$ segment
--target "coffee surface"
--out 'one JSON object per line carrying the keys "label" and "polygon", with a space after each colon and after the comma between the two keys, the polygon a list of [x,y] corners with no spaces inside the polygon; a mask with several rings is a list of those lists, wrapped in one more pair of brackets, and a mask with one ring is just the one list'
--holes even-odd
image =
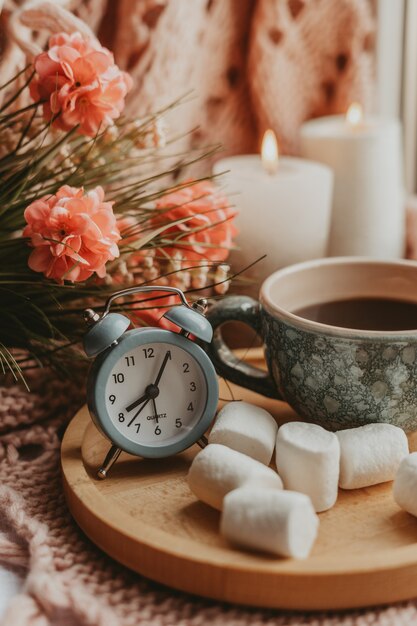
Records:
{"label": "coffee surface", "polygon": [[396,331],[417,329],[417,303],[397,300],[377,298],[355,298],[343,300],[332,301],[309,306],[298,309],[292,312],[297,316],[329,325],[340,327],[363,330]]}

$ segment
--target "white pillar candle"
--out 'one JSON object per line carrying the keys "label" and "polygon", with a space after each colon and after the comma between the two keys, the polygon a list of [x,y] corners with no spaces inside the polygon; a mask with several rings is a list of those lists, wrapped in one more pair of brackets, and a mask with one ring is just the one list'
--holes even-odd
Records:
{"label": "white pillar candle", "polygon": [[304,157],[317,160],[331,167],[335,175],[333,210],[328,253],[332,256],[359,255],[380,258],[391,258],[402,257],[404,253],[405,222],[402,167],[401,130],[399,122],[395,119],[370,117],[362,118],[359,105],[350,108],[347,116],[334,116],[319,118],[305,123],[301,129],[301,152]]}
{"label": "white pillar candle", "polygon": [[290,157],[281,157],[274,163],[274,157],[262,160],[260,154],[235,156],[215,162],[213,174],[227,173],[219,180],[232,202],[239,211],[236,221],[236,225],[239,231],[236,241],[239,250],[232,253],[230,261],[235,269],[240,269],[266,254],[267,258],[260,263],[248,275],[254,277],[259,284],[274,271],[284,266],[305,260],[322,257],[326,254],[331,214],[333,175],[329,167],[307,160]]}

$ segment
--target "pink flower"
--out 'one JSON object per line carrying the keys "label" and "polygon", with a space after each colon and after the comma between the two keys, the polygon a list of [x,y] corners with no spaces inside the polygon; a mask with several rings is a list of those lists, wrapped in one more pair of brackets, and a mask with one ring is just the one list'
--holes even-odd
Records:
{"label": "pink flower", "polygon": [[237,232],[233,222],[236,212],[232,209],[226,197],[218,191],[211,181],[201,181],[187,187],[179,189],[157,200],[156,208],[161,212],[152,219],[150,225],[156,227],[185,218],[191,218],[181,224],[175,224],[163,232],[162,237],[172,241],[172,246],[163,247],[164,254],[172,255],[174,251],[180,249],[185,261],[196,261],[206,259],[212,261],[225,261],[233,244],[233,239]]}
{"label": "pink flower", "polygon": [[105,202],[103,189],[99,186],[87,193],[81,188],[76,188],[64,185],[53,195],[45,196],[33,202],[25,209],[24,216],[27,223],[22,235],[31,239],[31,244],[34,248],[29,257],[28,264],[33,271],[44,273],[45,277],[61,281],[65,279],[74,282],[84,281],[95,273],[100,277],[104,277],[106,273],[105,263],[119,256],[119,249],[117,243],[121,238],[112,207],[112,202]]}
{"label": "pink flower", "polygon": [[119,117],[124,107],[124,100],[132,85],[132,80],[128,74],[121,71],[115,63],[112,53],[93,39],[89,40],[78,33],[69,34],[61,33],[51,37],[49,41],[49,49],[36,57],[34,63],[36,74],[30,85],[30,92],[33,99],[42,101],[44,117],[48,120],[57,116],[53,123],[54,126],[67,131],[78,125],[80,134],[94,136],[99,128],[103,129],[111,124],[113,120]]}

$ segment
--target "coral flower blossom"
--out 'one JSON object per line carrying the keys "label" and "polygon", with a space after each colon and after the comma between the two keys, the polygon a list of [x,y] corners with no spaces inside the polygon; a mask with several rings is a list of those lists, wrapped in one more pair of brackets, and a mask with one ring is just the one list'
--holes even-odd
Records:
{"label": "coral flower blossom", "polygon": [[48,120],[54,118],[53,126],[67,131],[78,125],[80,133],[89,136],[94,136],[99,128],[103,129],[111,124],[113,120],[119,117],[124,107],[124,100],[132,85],[132,81],[129,75],[118,68],[110,51],[100,45],[96,40],[86,38],[77,32],[72,34],[61,33],[52,36],[49,41],[48,50],[35,57],[34,65],[36,73],[30,84],[30,92],[33,99],[43,102],[44,117]]}
{"label": "coral flower blossom", "polygon": [[[163,247],[155,252],[155,264],[163,278],[156,278],[155,283],[168,280],[171,285],[180,274],[164,276],[164,272],[172,272],[174,266],[179,268],[180,273],[187,273],[192,265],[197,272],[199,266],[226,261],[233,243],[233,239],[237,232],[233,222],[235,211],[231,209],[227,199],[210,181],[204,181],[176,190],[158,200],[156,204],[156,213],[148,222],[150,228],[157,228],[167,224],[168,228],[161,235],[165,241]],[[165,328],[177,330],[171,323],[161,317],[172,306],[179,303],[177,296],[163,297],[153,306],[152,298],[162,296],[156,291],[146,295],[146,300],[143,304],[144,308],[131,312],[131,318],[139,324],[159,325]],[[125,234],[123,242],[129,244],[142,235],[137,228],[135,235],[130,234],[134,231],[134,221],[123,219],[119,221],[120,231]],[[150,250],[141,250],[130,257],[130,265],[137,264],[138,268],[143,267]],[[171,223],[184,218],[189,218],[179,225]],[[144,273],[143,278],[150,282]]]}
{"label": "coral flower blossom", "polygon": [[106,263],[120,255],[117,243],[121,238],[112,207],[112,202],[105,202],[103,189],[99,186],[87,193],[81,188],[76,188],[64,185],[53,195],[44,196],[30,204],[23,214],[27,223],[22,235],[29,238],[34,249],[30,254],[28,264],[33,271],[41,272],[47,277],[58,281],[67,280],[74,282],[84,281],[95,273],[100,277],[104,277],[106,273]]}
{"label": "coral flower blossom", "polygon": [[174,224],[163,232],[162,236],[172,241],[174,245],[163,248],[165,254],[171,255],[176,251],[180,249],[184,260],[191,262],[205,260],[220,262],[226,260],[233,243],[233,239],[237,232],[233,220],[236,213],[230,206],[228,199],[216,189],[211,181],[201,181],[187,187],[176,190],[158,200],[156,206],[158,213],[151,221],[152,226],[157,227],[186,218],[190,218],[182,223]]}

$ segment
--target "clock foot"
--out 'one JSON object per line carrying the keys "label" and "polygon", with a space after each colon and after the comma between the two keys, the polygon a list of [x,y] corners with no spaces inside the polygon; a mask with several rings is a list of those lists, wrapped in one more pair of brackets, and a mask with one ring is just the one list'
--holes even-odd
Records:
{"label": "clock foot", "polygon": [[110,449],[106,456],[102,465],[99,469],[97,473],[97,477],[103,481],[107,476],[109,471],[113,465],[117,460],[119,456],[122,451],[120,448],[113,444]]}
{"label": "clock foot", "polygon": [[208,445],[208,441],[207,437],[203,435],[200,439],[196,442],[199,447],[203,449]]}

